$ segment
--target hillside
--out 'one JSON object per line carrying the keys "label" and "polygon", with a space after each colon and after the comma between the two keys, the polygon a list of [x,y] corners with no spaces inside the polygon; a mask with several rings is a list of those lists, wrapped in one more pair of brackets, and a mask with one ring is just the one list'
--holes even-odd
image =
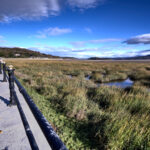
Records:
{"label": "hillside", "polygon": [[51,55],[45,54],[38,52],[22,48],[16,48],[18,47],[14,48],[6,48],[0,47],[0,57],[11,58],[29,58],[34,57],[32,58],[36,57],[49,58],[61,58],[57,56],[53,56]]}
{"label": "hillside", "polygon": [[[125,58],[125,59],[129,59],[129,60],[133,59],[137,60],[144,59],[150,59],[150,55],[145,55],[147,56],[138,56]],[[121,59],[121,58],[120,57],[120,59]],[[123,59],[123,58],[122,57],[122,59]]]}
{"label": "hillside", "polygon": [[90,60],[108,60],[112,58],[105,58],[95,57],[91,57],[87,59]]}
{"label": "hillside", "polygon": [[142,56],[128,57],[123,57],[109,58],[105,58],[95,57],[91,57],[87,59],[90,60],[139,60],[146,59],[150,59],[150,55],[145,55],[147,56]]}

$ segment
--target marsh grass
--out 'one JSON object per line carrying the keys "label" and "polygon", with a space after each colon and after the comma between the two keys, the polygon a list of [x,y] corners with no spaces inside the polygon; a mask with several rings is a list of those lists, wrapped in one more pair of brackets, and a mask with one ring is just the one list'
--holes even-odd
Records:
{"label": "marsh grass", "polygon": [[[113,150],[146,150],[150,149],[150,96],[149,91],[150,79],[149,81],[150,73],[148,63],[124,62],[99,62],[77,61],[46,61],[24,60],[16,61],[18,60],[10,60],[6,63],[14,65],[16,69],[15,74],[26,88],[28,92],[33,98],[35,102],[44,115],[52,125],[55,130],[66,145],[71,150],[84,149],[82,150],[94,149],[98,150],[102,149]],[[108,82],[110,81],[126,79],[128,77],[132,78],[135,82],[134,86],[129,89],[122,89],[115,87],[111,87],[102,85],[98,88],[94,82]],[[87,75],[91,76],[90,80],[84,79]],[[74,78],[68,78],[68,75],[72,75]]]}

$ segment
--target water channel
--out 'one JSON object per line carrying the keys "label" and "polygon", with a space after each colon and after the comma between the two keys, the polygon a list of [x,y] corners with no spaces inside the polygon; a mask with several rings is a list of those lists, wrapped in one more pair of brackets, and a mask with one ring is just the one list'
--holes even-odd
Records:
{"label": "water channel", "polygon": [[[116,81],[105,83],[97,83],[98,88],[101,84],[102,85],[115,86],[121,88],[132,87],[132,86],[134,82],[128,78],[126,80],[120,81]],[[90,76],[86,76],[85,79],[86,80],[90,80]],[[70,75],[67,77],[72,78],[72,76]]]}
{"label": "water channel", "polygon": [[126,80],[122,81],[117,81],[113,82],[105,83],[102,85],[115,86],[121,88],[131,87],[132,86],[134,82],[128,78]]}

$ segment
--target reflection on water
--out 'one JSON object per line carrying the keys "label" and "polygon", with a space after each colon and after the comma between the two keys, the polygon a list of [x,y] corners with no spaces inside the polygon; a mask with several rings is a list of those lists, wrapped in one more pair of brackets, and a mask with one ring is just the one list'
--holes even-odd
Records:
{"label": "reflection on water", "polygon": [[[128,78],[126,80],[122,81],[117,81],[105,83],[97,83],[98,88],[101,84],[102,85],[114,86],[122,88],[131,87],[133,85],[133,81]],[[85,77],[85,80],[90,80],[91,76],[89,75]],[[72,75],[68,75],[68,76],[71,80],[73,77]]]}
{"label": "reflection on water", "polygon": [[86,80],[90,80],[90,77],[92,76],[89,75],[85,77]]}
{"label": "reflection on water", "polygon": [[[133,81],[128,78],[129,79],[127,79],[123,81],[118,81],[120,82],[116,81],[118,82],[113,82],[105,83],[102,85],[115,86],[122,88],[131,87],[133,85]],[[98,84],[98,86],[99,86],[99,85]]]}
{"label": "reflection on water", "polygon": [[72,76],[72,75],[68,75],[68,76],[71,80]]}

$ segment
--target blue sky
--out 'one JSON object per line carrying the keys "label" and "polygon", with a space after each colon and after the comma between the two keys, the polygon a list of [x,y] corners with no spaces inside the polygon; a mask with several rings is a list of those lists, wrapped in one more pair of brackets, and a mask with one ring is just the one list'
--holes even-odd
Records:
{"label": "blue sky", "polygon": [[150,1],[148,0],[31,0],[1,0],[0,11],[0,47],[22,47],[58,56],[66,56],[82,58],[95,57],[127,57],[139,55],[145,55],[150,54]]}

